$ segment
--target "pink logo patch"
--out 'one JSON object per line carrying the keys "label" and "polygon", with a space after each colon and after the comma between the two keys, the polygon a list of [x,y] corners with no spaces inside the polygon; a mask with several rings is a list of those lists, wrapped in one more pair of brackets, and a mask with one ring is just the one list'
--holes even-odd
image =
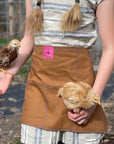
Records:
{"label": "pink logo patch", "polygon": [[50,46],[44,46],[43,49],[43,58],[52,59],[53,59],[54,55],[54,47]]}

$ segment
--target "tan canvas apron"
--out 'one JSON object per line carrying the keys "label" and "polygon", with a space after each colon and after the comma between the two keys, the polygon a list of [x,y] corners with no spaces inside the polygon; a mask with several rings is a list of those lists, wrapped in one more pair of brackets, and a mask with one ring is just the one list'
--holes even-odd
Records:
{"label": "tan canvas apron", "polygon": [[44,58],[43,55],[43,46],[35,46],[32,59],[31,68],[27,81],[25,93],[25,99],[23,107],[22,116],[22,123],[32,126],[45,129],[48,130],[63,131],[86,132],[105,132],[107,129],[107,122],[103,111],[102,110],[101,106],[98,105],[93,114],[86,125],[80,126],[73,122],[68,118],[68,110],[64,104],[62,98],[57,96],[57,92],[59,88],[63,86],[66,82],[75,82],[78,80],[80,80],[89,84],[92,86],[94,81],[94,75],[91,61],[89,53],[87,48],[64,47],[54,47],[54,53],[53,58]]}

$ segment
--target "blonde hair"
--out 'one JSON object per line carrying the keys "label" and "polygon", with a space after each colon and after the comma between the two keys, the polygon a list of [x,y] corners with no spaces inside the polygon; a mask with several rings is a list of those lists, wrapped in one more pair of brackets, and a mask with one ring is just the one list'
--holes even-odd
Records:
{"label": "blonde hair", "polygon": [[29,33],[33,33],[36,32],[40,33],[43,29],[43,14],[40,7],[41,5],[41,1],[43,0],[37,0],[37,5],[36,9],[32,12],[30,16],[27,17],[25,21],[25,25],[27,28]]}
{"label": "blonde hair", "polygon": [[81,19],[81,14],[79,4],[79,0],[75,0],[75,3],[73,7],[63,15],[62,23],[61,28],[62,32],[64,32],[73,31],[77,29],[79,24],[80,23],[82,18]]}
{"label": "blonde hair", "polygon": [[[75,2],[74,6],[70,9],[63,15],[61,27],[61,31],[64,32],[73,31],[77,29],[79,24],[81,20],[81,14],[79,4],[79,0],[75,0]],[[27,17],[25,23],[29,32],[32,33],[36,32],[40,33],[43,29],[43,14],[40,7],[41,5],[42,0],[37,0],[37,8],[33,11],[29,17]]]}

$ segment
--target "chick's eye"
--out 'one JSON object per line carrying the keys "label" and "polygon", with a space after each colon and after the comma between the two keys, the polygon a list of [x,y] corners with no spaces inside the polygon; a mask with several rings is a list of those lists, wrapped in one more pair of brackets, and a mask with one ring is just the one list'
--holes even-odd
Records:
{"label": "chick's eye", "polygon": [[73,90],[71,91],[75,94],[79,94],[80,93],[75,90]]}
{"label": "chick's eye", "polygon": [[78,94],[80,93],[76,91],[75,93]]}
{"label": "chick's eye", "polygon": [[72,90],[73,93],[75,93],[75,90]]}

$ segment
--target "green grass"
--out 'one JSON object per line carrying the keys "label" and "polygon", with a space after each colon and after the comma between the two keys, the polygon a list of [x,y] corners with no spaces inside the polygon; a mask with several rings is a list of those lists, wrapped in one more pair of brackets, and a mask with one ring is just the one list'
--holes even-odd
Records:
{"label": "green grass", "polygon": [[20,140],[18,139],[20,138],[14,138],[10,140],[12,141],[8,144],[21,144]]}
{"label": "green grass", "polygon": [[[4,46],[2,45],[7,45],[10,41],[10,40],[14,39],[12,38],[8,39],[1,37],[0,38],[0,48]],[[17,38],[15,37],[16,39],[20,39],[17,37]]]}
{"label": "green grass", "polygon": [[13,137],[15,138],[11,138],[9,141],[9,142],[4,141],[2,144],[21,144],[20,139],[21,138]]}
{"label": "green grass", "polygon": [[26,79],[28,74],[29,73],[31,61],[31,56],[28,60],[19,71],[17,74],[17,75],[21,75],[25,77]]}
{"label": "green grass", "polygon": [[2,37],[0,37],[0,49],[3,45],[7,45],[5,44],[9,43],[10,40],[8,40]]}
{"label": "green grass", "polygon": [[11,40],[8,40],[2,37],[0,37],[0,43],[7,43],[9,41]]}

